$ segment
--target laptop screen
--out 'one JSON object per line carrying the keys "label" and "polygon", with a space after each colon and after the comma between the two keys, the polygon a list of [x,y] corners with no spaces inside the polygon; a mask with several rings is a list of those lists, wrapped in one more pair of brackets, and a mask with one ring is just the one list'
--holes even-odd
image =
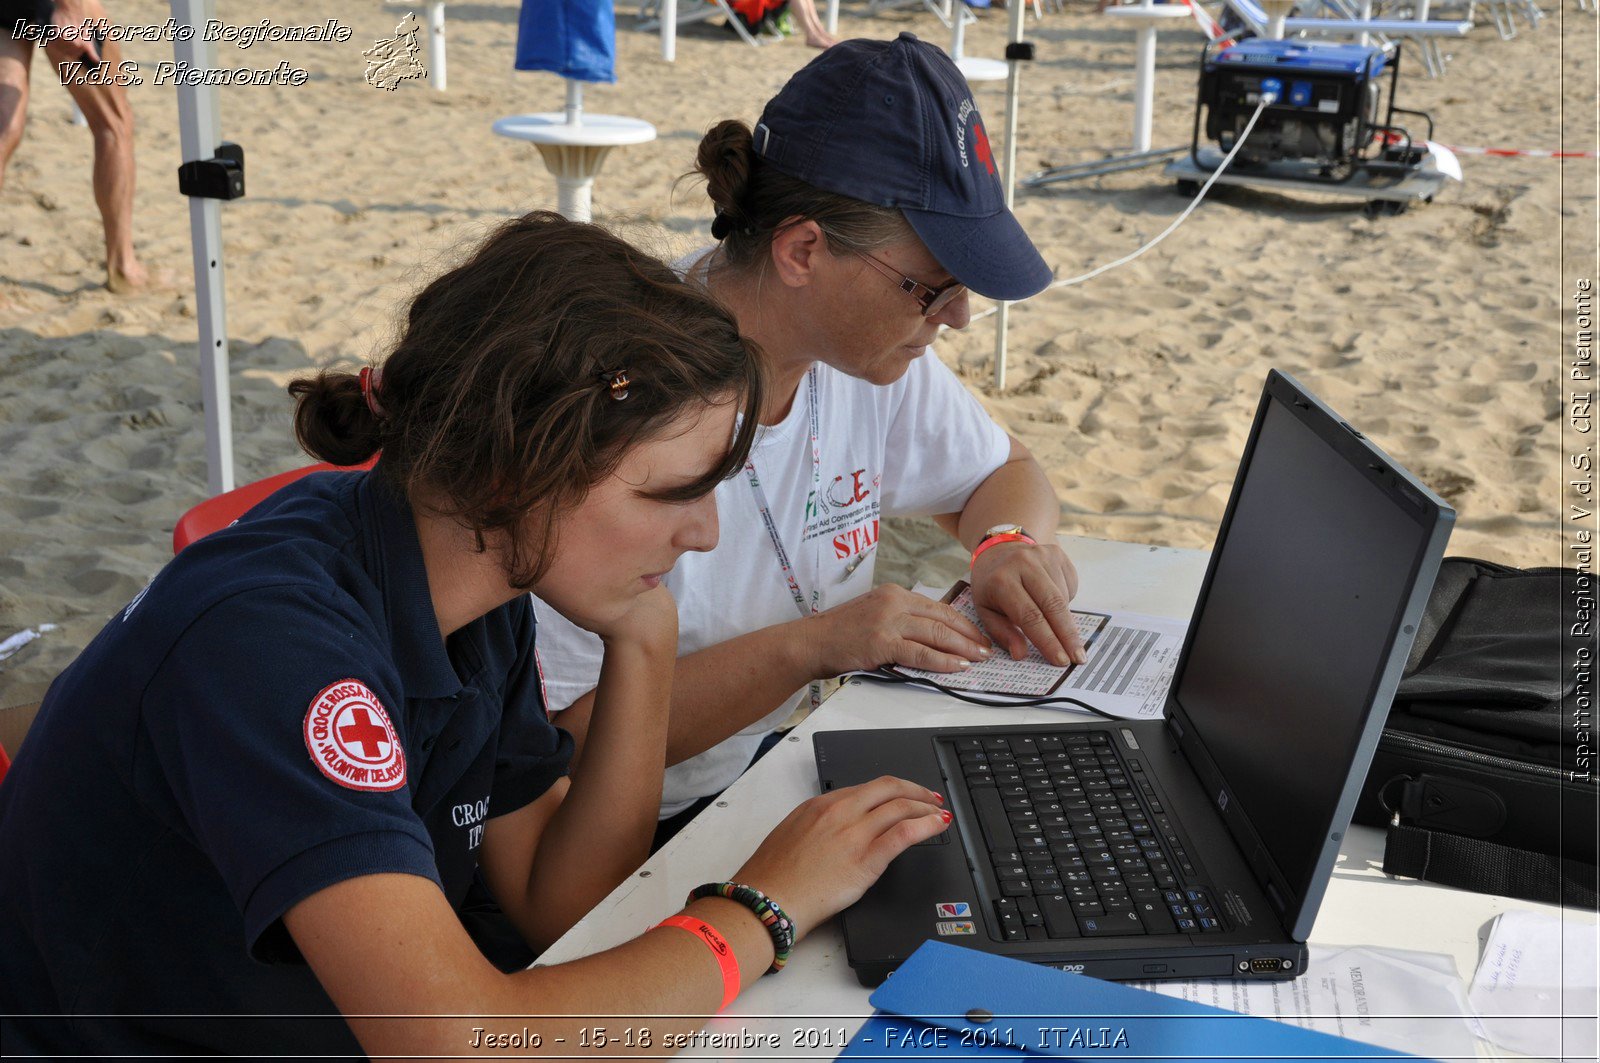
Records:
{"label": "laptop screen", "polygon": [[[1388,647],[1408,596],[1395,591],[1408,585],[1431,534],[1420,504],[1411,505],[1368,473],[1361,449],[1326,441],[1301,414],[1275,398],[1269,402],[1228,524],[1219,543],[1209,587],[1194,616],[1189,649],[1173,696],[1220,772],[1237,809],[1251,822],[1298,903],[1305,899],[1362,734],[1374,687],[1389,659]],[[1325,417],[1307,410],[1327,430],[1344,433]]]}

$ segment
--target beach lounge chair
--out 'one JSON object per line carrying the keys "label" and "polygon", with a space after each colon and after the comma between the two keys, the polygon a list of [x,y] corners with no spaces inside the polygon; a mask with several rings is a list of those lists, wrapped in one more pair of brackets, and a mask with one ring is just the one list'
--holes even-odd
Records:
{"label": "beach lounge chair", "polygon": [[1534,0],[1490,0],[1489,5],[1495,28],[1503,40],[1516,38],[1518,31],[1514,16],[1519,15],[1527,22],[1530,29],[1536,29],[1547,16]]}
{"label": "beach lounge chair", "polygon": [[[724,16],[729,26],[750,46],[760,46],[761,39],[751,33],[725,0],[709,0],[705,3],[699,3],[694,0],[684,0],[676,9],[675,27],[702,21],[719,16]],[[636,26],[638,30],[648,32],[662,27],[660,0],[643,0],[640,7]],[[768,39],[782,40],[782,35]]]}
{"label": "beach lounge chair", "polygon": [[173,551],[175,555],[191,543],[232,523],[250,509],[279,489],[313,472],[370,469],[375,463],[376,458],[360,465],[346,468],[320,463],[278,474],[234,489],[206,500],[191,508],[180,518],[173,532]]}

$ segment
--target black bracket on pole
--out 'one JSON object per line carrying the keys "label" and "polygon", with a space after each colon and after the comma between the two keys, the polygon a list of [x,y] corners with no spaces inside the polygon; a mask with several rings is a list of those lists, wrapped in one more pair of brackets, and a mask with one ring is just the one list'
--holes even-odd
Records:
{"label": "black bracket on pole", "polygon": [[1004,55],[1005,61],[1032,61],[1035,57],[1035,48],[1033,42],[1014,42],[1007,44]]}
{"label": "black bracket on pole", "polygon": [[185,162],[179,168],[179,191],[185,196],[228,200],[240,198],[245,194],[244,152],[240,145],[229,142],[218,144],[216,156],[210,159]]}

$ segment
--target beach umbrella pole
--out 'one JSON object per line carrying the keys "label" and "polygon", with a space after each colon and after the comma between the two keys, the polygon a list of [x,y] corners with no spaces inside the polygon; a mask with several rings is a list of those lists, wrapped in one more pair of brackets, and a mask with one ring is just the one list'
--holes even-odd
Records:
{"label": "beach umbrella pole", "polygon": [[[1002,159],[1005,202],[1008,210],[1013,207],[1016,179],[1018,104],[1020,73],[1022,64],[1024,3],[1014,2],[1007,7],[1010,47],[1006,50],[1009,69],[1007,80],[1005,114],[1005,144]],[[997,390],[1003,391],[1006,387],[1007,333],[1010,303],[1002,301],[998,304],[997,313],[994,371],[994,383]]]}
{"label": "beach umbrella pole", "polygon": [[[198,348],[206,437],[208,490],[212,496],[233,489],[234,483],[223,250],[219,199],[190,195],[189,206],[199,339]],[[217,88],[184,82],[177,87],[182,158],[187,163],[213,159],[221,142]],[[203,41],[203,27],[215,14],[215,0],[169,0],[176,25],[193,29],[187,40],[174,40],[175,61],[196,70],[213,67],[214,45]]]}
{"label": "beach umbrella pole", "polygon": [[445,35],[445,0],[428,0],[426,7],[428,34],[428,74],[431,87],[442,92],[447,86]]}
{"label": "beach umbrella pole", "polygon": [[676,52],[677,0],[661,0],[659,10],[662,59],[667,62],[675,62]]}
{"label": "beach umbrella pole", "polygon": [[[1151,148],[1157,33],[1153,25],[1143,25],[1136,32],[1136,71],[1134,137],[1133,151],[1138,152],[1148,152]],[[1146,0],[1143,6],[1153,8],[1152,0]]]}
{"label": "beach umbrella pole", "polygon": [[[556,178],[558,193],[558,212],[568,219],[586,222],[592,220],[592,184],[610,148],[563,144],[559,145],[540,145],[540,151],[548,168]],[[574,130],[583,125],[582,81],[566,80],[565,124]]]}

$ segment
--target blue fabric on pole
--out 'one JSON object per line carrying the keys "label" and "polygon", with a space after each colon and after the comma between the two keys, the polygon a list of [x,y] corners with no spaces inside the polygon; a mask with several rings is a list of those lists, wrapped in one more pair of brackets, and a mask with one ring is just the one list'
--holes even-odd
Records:
{"label": "blue fabric on pole", "polygon": [[565,78],[591,82],[615,83],[615,27],[612,0],[523,0],[520,16],[515,69],[551,71]]}

